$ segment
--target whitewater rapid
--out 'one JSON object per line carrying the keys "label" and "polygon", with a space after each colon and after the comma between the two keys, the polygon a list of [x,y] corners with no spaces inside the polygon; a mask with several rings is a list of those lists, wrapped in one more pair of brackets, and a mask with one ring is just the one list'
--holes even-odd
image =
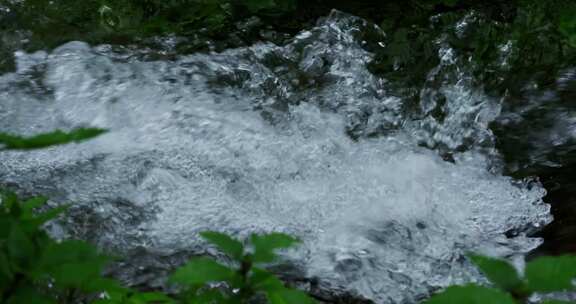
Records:
{"label": "whitewater rapid", "polygon": [[[411,303],[444,286],[483,279],[462,255],[470,251],[519,260],[542,241],[526,235],[551,221],[549,206],[541,201],[545,191],[536,181],[517,181],[501,175],[492,165],[495,150],[490,148],[493,137],[487,125],[500,114],[500,105],[469,85],[463,73],[444,78],[438,91],[423,90],[419,109],[405,108],[402,99],[390,93],[387,80],[376,77],[365,68],[373,55],[364,49],[361,33],[373,25],[355,17],[335,12],[316,27],[299,34],[286,46],[262,43],[221,53],[186,55],[172,61],[144,61],[132,53],[105,46],[91,46],[81,42],[70,42],[50,52],[16,53],[17,71],[0,76],[0,130],[26,135],[52,130],[89,126],[109,129],[108,133],[91,141],[30,152],[0,151],[0,183],[25,193],[49,195],[52,204],[71,203],[71,215],[64,226],[54,228],[60,235],[87,238],[104,248],[124,252],[141,249],[158,258],[180,253],[216,253],[198,238],[199,231],[216,230],[243,237],[253,232],[279,231],[292,234],[304,240],[299,248],[284,254],[302,280],[316,283],[306,287],[334,294],[350,294],[383,303]],[[456,64],[449,49],[442,48],[439,67],[429,74],[436,80],[448,66]],[[439,92],[447,98],[442,121],[430,114],[437,107],[430,95]],[[436,151],[422,147],[440,145],[452,151],[453,161],[445,161]],[[131,278],[144,285],[149,278]],[[141,267],[154,267],[127,260]]]}

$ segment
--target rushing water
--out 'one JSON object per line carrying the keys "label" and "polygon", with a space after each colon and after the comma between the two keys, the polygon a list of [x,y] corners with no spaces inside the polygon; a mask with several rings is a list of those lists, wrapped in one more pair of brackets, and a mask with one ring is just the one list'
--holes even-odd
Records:
{"label": "rushing water", "polygon": [[[217,230],[244,237],[251,232],[280,231],[299,236],[304,242],[299,249],[285,253],[299,279],[314,283],[307,287],[334,295],[347,293],[384,303],[414,302],[441,286],[482,279],[462,255],[469,251],[513,259],[520,264],[523,256],[542,242],[526,235],[550,222],[549,207],[540,200],[546,192],[538,183],[528,180],[518,181],[502,175],[489,124],[501,114],[501,104],[470,85],[465,72],[449,48],[440,47],[440,65],[429,73],[430,85],[423,89],[419,107],[406,107],[400,98],[391,95],[387,81],[373,76],[365,67],[373,55],[364,50],[358,34],[369,26],[363,20],[336,12],[312,30],[300,33],[286,47],[263,43],[217,54],[182,56],[174,61],[143,61],[134,53],[120,51],[108,46],[90,46],[81,42],[70,42],[50,52],[16,53],[17,71],[0,76],[0,130],[23,134],[85,126],[108,128],[110,132],[92,141],[31,152],[0,152],[0,182],[26,193],[40,193],[50,196],[54,204],[71,202],[74,208],[66,226],[54,226],[54,234],[86,237],[103,247],[125,252],[144,251],[155,261],[128,260],[124,266],[154,267],[167,257],[185,253],[212,253],[198,238],[198,231]],[[156,279],[132,273],[132,284],[157,285]],[[438,147],[451,153],[451,161],[444,160],[438,152],[421,146]],[[440,91],[447,99],[440,107],[433,97]],[[435,115],[441,108],[442,120]]]}

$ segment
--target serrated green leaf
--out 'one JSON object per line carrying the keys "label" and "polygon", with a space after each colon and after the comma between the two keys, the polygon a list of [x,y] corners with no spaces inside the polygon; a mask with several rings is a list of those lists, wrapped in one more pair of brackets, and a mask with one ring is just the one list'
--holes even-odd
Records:
{"label": "serrated green leaf", "polygon": [[522,289],[524,284],[520,278],[516,269],[506,261],[478,255],[470,254],[468,256],[473,263],[479,268],[494,285],[505,290],[509,291]]}
{"label": "serrated green leaf", "polygon": [[244,247],[242,243],[236,240],[225,234],[220,233],[216,232],[209,231],[205,232],[201,232],[200,235],[207,241],[215,245],[223,252],[228,255],[232,258],[238,261],[242,260],[243,255],[244,251]]}
{"label": "serrated green leaf", "polygon": [[542,304],[574,304],[574,302],[565,301],[555,300],[546,300],[539,303]]}
{"label": "serrated green leaf", "polygon": [[484,287],[473,285],[468,285],[464,286],[455,286],[449,287],[442,292],[435,295],[425,302],[425,304],[504,304],[515,304],[514,299],[508,294],[497,289]]}
{"label": "serrated green leaf", "polygon": [[573,289],[572,281],[576,278],[576,256],[560,256],[558,257],[541,257],[529,262],[526,266],[525,275],[529,288],[533,291],[544,292],[563,291]]}
{"label": "serrated green leaf", "polygon": [[288,235],[280,233],[270,233],[272,234],[260,235],[252,235],[251,242],[254,247],[253,262],[256,263],[266,263],[273,262],[276,258],[275,250],[289,248],[299,243],[299,240]]}
{"label": "serrated green leaf", "polygon": [[308,304],[317,303],[305,293],[301,291],[292,289],[288,289],[284,289],[272,291],[267,293],[267,298],[271,304]]}
{"label": "serrated green leaf", "polygon": [[203,285],[210,282],[218,282],[232,280],[235,275],[235,272],[227,267],[220,264],[212,259],[204,257],[196,258],[191,260],[183,267],[175,271],[175,272],[170,279],[173,282],[190,286]]}
{"label": "serrated green leaf", "polygon": [[45,148],[51,146],[65,144],[73,142],[80,142],[100,135],[106,132],[106,130],[95,128],[79,128],[68,132],[64,132],[59,130],[30,137],[23,137],[4,133],[0,133],[0,144],[2,144],[4,149],[11,150],[25,150]]}

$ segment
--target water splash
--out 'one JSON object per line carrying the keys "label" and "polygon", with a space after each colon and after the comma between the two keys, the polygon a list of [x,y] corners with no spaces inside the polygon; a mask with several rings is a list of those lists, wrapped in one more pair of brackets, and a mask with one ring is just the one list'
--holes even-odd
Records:
{"label": "water splash", "polygon": [[[548,206],[540,201],[545,192],[536,182],[517,182],[489,171],[489,156],[479,149],[492,136],[486,125],[499,113],[499,105],[472,88],[462,79],[440,79],[441,91],[446,97],[442,120],[433,117],[433,90],[423,91],[421,107],[414,113],[397,97],[388,95],[387,82],[370,74],[365,65],[373,56],[362,48],[362,32],[379,30],[360,19],[335,12],[317,27],[299,35],[285,47],[265,43],[221,53],[184,56],[175,61],[146,62],[107,46],[92,47],[80,42],[71,42],[49,53],[17,54],[18,71],[0,76],[0,129],[25,134],[58,128],[66,129],[88,125],[111,129],[110,133],[92,141],[32,152],[3,152],[0,156],[0,181],[26,191],[45,194],[60,202],[73,202],[75,207],[63,233],[89,238],[103,247],[124,251],[139,248],[160,255],[206,251],[196,234],[202,230],[216,230],[242,236],[252,232],[282,231],[301,237],[305,242],[299,250],[287,253],[287,258],[302,271],[298,276],[316,280],[321,290],[334,294],[349,293],[382,303],[412,302],[448,284],[482,279],[462,256],[470,250],[502,257],[521,256],[541,243],[525,234],[550,221]],[[442,143],[455,154],[454,163],[446,162],[433,151],[419,147],[425,138],[433,146]],[[442,74],[443,65],[431,73],[431,80]],[[468,145],[467,152],[457,152],[462,144]],[[447,48],[439,56],[449,56]]]}

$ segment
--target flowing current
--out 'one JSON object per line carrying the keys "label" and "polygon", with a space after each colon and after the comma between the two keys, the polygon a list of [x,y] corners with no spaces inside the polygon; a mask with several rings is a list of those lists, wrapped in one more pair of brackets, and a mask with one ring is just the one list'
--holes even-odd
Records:
{"label": "flowing current", "polygon": [[[471,87],[449,48],[440,48],[440,65],[429,74],[430,82],[440,86],[423,89],[419,106],[406,106],[401,98],[391,95],[388,82],[371,74],[366,67],[373,55],[364,49],[360,33],[370,26],[361,19],[335,12],[316,27],[299,34],[286,46],[263,43],[219,53],[182,56],[172,61],[143,61],[134,53],[120,52],[110,46],[90,46],[81,42],[68,43],[50,52],[16,53],[17,71],[0,76],[0,130],[27,135],[53,130],[89,126],[105,128],[111,131],[95,140],[31,152],[0,152],[0,183],[25,193],[49,195],[52,204],[67,203],[73,205],[65,225],[52,227],[56,235],[88,238],[102,247],[130,254],[146,251],[146,257],[130,259],[124,263],[133,285],[158,285],[158,273],[143,275],[143,268],[153,269],[178,254],[216,253],[198,238],[199,231],[216,230],[242,237],[254,232],[280,231],[300,237],[303,245],[285,254],[298,281],[317,294],[339,295],[348,294],[382,303],[411,303],[448,284],[483,280],[463,256],[470,251],[521,261],[524,254],[540,245],[540,240],[526,235],[550,221],[549,207],[541,201],[545,190],[532,181],[516,181],[499,173],[492,135],[487,125],[500,115],[500,103],[483,95],[481,90]],[[438,146],[452,152],[452,161],[445,161],[438,152],[422,146]],[[433,95],[441,92],[447,99],[442,106],[435,104]],[[431,114],[439,108],[444,112],[441,120]]]}

